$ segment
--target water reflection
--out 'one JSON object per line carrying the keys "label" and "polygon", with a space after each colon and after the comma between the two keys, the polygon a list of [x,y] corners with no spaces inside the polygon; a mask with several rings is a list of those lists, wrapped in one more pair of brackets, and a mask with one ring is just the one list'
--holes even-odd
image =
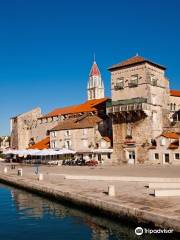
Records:
{"label": "water reflection", "polygon": [[[67,225],[72,225],[71,232],[73,228],[74,233],[76,233],[76,229],[80,226],[81,228],[78,233],[82,231],[84,235],[77,238],[74,238],[73,233],[68,240],[75,239],[108,240],[131,240],[140,239],[134,233],[134,227],[129,226],[122,223],[121,224],[116,222],[105,219],[106,218],[97,217],[88,213],[81,211],[70,206],[66,206],[40,197],[30,193],[18,189],[10,188],[11,196],[11,200],[14,204],[15,209],[18,214],[18,220],[28,219],[32,219],[27,223],[36,226],[38,223],[37,221],[41,220],[48,219],[48,228],[56,225],[56,219],[61,219],[61,225],[58,221],[57,225],[60,229],[63,225],[63,231],[67,231]],[[145,239],[152,240],[159,239],[158,236],[152,236],[148,235],[147,238],[143,237],[143,240]],[[43,238],[43,233],[41,238],[38,240],[45,239],[49,239],[51,238],[46,235]],[[47,235],[50,230],[44,228],[43,232],[47,231]],[[59,236],[55,236],[51,239],[60,239],[62,238],[56,238]],[[175,239],[174,237],[169,239]],[[165,239],[163,235],[163,239]]]}

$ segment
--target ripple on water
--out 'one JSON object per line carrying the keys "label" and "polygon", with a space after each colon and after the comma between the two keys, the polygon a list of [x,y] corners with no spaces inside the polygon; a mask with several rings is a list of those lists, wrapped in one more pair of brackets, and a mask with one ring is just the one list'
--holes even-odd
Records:
{"label": "ripple on water", "polygon": [[[0,240],[91,240],[133,240],[137,239],[134,233],[134,230],[131,226],[115,222],[83,212],[74,208],[65,206],[26,192],[18,189],[8,187],[4,185],[0,185]],[[153,240],[158,239],[150,236],[149,235],[148,240]]]}

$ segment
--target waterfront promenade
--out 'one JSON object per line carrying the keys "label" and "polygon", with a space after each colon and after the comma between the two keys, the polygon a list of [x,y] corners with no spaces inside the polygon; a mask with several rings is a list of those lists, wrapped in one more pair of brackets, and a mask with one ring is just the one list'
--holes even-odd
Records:
{"label": "waterfront promenade", "polygon": [[[21,177],[17,176],[17,166],[15,170],[11,170],[7,163],[0,163],[1,178],[10,182],[14,182],[19,185],[29,189],[32,188],[36,191],[42,191],[47,193],[58,199],[63,198],[82,205],[90,207],[94,207],[99,210],[120,217],[128,217],[135,220],[137,222],[137,226],[141,226],[141,222],[153,223],[157,226],[168,228],[172,228],[180,233],[180,197],[155,197],[151,194],[152,190],[147,187],[150,178],[180,178],[180,166],[109,166],[87,167],[53,166],[40,166],[40,173],[43,173],[44,177],[44,181],[38,181],[35,172],[35,167],[26,166],[22,166],[23,172],[23,176]],[[93,180],[81,180],[65,179],[66,175],[74,177],[81,176],[94,176],[123,177],[127,177],[122,181],[117,181],[107,180],[103,181]],[[108,196],[107,193],[108,185],[115,185],[116,195],[117,196],[113,197]],[[138,178],[131,182],[130,177],[144,177],[144,181],[138,181]],[[3,170],[6,165],[8,168],[8,173],[4,175]]]}

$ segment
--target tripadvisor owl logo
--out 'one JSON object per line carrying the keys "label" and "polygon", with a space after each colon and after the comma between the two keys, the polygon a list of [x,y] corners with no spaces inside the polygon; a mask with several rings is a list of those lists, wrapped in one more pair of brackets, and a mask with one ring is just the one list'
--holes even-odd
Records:
{"label": "tripadvisor owl logo", "polygon": [[135,234],[140,236],[141,235],[143,234],[143,228],[139,227],[138,226],[135,230]]}

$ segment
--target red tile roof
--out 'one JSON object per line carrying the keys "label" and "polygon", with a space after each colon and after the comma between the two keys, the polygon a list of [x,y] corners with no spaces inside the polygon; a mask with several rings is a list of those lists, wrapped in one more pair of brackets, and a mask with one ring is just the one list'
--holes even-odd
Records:
{"label": "red tile roof", "polygon": [[100,98],[102,99],[97,99],[86,101],[85,103],[78,105],[70,106],[62,108],[58,108],[47,114],[40,118],[54,117],[56,116],[69,114],[80,113],[91,112],[96,111],[99,105],[104,103],[109,99],[107,98]]}
{"label": "red tile roof", "polygon": [[170,96],[180,97],[180,91],[178,90],[170,90]]}
{"label": "red tile roof", "polygon": [[179,139],[180,138],[180,134],[175,132],[164,132],[159,136],[162,136],[166,138],[173,139]]}
{"label": "red tile roof", "polygon": [[101,75],[98,67],[95,61],[94,62],[91,69],[89,76],[100,76]]}
{"label": "red tile roof", "polygon": [[91,128],[95,126],[97,124],[103,120],[97,116],[93,115],[95,116],[86,116],[78,118],[72,118],[65,120],[64,120],[57,125],[57,126],[50,130],[53,131],[58,131],[63,130],[76,129]]}
{"label": "red tile roof", "polygon": [[167,69],[163,66],[155,63],[140,56],[135,56],[131,58],[129,58],[129,59],[114,65],[108,69],[111,70],[122,68],[127,67],[128,67],[132,65],[135,65],[144,63],[148,63],[155,66],[160,68],[164,70]]}
{"label": "red tile roof", "polygon": [[50,147],[50,137],[47,137],[42,140],[36,143],[32,146],[31,145],[30,149],[36,149],[40,150],[47,149]]}
{"label": "red tile roof", "polygon": [[174,142],[170,143],[169,147],[167,148],[170,149],[177,149],[179,146],[179,140],[175,140]]}

